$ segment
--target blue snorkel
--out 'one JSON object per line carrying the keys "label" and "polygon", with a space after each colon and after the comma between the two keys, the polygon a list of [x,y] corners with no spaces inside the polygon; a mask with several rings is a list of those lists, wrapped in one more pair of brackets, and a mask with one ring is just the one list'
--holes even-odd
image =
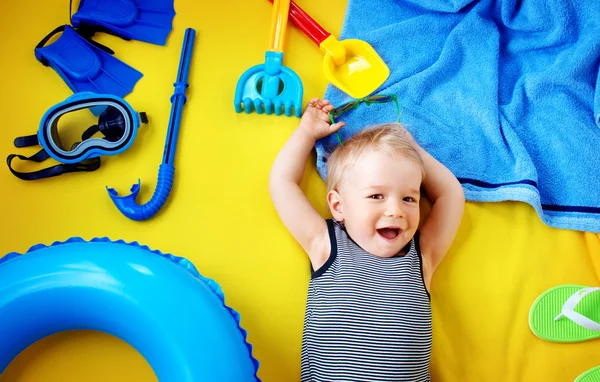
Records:
{"label": "blue snorkel", "polygon": [[137,204],[136,199],[140,189],[140,180],[132,186],[130,195],[121,196],[112,188],[107,188],[109,195],[121,213],[130,219],[139,221],[148,219],[155,215],[162,207],[168,198],[173,184],[175,169],[174,162],[182,111],[187,99],[185,93],[189,84],[187,84],[196,31],[191,28],[186,28],[176,82],[174,83],[175,91],[170,100],[172,105],[162,164],[159,168],[157,186],[151,199],[146,203],[141,205]]}

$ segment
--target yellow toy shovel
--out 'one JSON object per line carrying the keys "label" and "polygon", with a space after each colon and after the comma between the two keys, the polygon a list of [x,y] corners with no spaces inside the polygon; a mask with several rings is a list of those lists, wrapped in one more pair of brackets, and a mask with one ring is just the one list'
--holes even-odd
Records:
{"label": "yellow toy shovel", "polygon": [[295,3],[291,0],[289,19],[301,30],[318,46],[325,52],[323,67],[327,79],[335,86],[354,98],[362,98],[374,92],[389,77],[389,70],[386,64],[372,47],[365,41],[354,39],[350,39],[339,41],[322,27]]}

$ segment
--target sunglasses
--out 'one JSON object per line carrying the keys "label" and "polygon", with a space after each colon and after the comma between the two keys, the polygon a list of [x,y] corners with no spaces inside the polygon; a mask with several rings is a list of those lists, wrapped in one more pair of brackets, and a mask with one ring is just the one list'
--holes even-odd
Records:
{"label": "sunglasses", "polygon": [[[334,119],[342,114],[354,109],[358,107],[361,103],[365,103],[368,106],[372,104],[388,103],[393,101],[396,106],[398,117],[398,122],[400,122],[400,110],[396,95],[373,95],[366,97],[357,99],[337,107],[329,113],[330,119],[332,124],[336,123]],[[336,132],[336,136],[341,146],[342,141],[338,133]]]}

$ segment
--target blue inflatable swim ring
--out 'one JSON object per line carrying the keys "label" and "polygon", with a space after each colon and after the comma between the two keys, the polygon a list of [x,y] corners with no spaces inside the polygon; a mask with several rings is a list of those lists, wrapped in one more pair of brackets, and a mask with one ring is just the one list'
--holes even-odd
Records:
{"label": "blue inflatable swim ring", "polygon": [[31,248],[26,254],[10,253],[0,259],[0,375],[17,355],[32,343],[58,332],[70,330],[95,330],[115,336],[130,344],[146,359],[161,382],[229,381],[234,382],[257,381],[258,362],[252,355],[252,346],[246,341],[247,333],[240,325],[239,314],[225,305],[223,293],[217,283],[200,275],[192,263],[185,259],[150,249],[137,243],[113,242],[107,238],[94,239],[88,242],[77,237],[63,242],[56,242],[50,246],[38,245]]}

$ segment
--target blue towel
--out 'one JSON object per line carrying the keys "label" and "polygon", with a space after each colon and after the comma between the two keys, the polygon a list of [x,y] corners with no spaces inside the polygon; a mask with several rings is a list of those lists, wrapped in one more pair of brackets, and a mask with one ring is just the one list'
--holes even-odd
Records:
{"label": "blue towel", "polygon": [[[397,94],[402,112],[401,120],[422,147],[451,170],[463,185],[467,200],[485,202],[512,200],[526,202],[534,207],[543,221],[553,227],[600,233],[600,0],[377,0],[350,0],[340,39],[357,38],[369,42],[389,66],[391,75],[375,93]],[[339,117],[348,124],[339,133],[345,140],[367,125],[396,121],[397,115],[394,103],[367,106],[363,105]],[[335,135],[317,141],[317,168],[322,178],[326,178],[326,158],[338,144]],[[324,97],[337,106],[352,99],[330,84]]]}

